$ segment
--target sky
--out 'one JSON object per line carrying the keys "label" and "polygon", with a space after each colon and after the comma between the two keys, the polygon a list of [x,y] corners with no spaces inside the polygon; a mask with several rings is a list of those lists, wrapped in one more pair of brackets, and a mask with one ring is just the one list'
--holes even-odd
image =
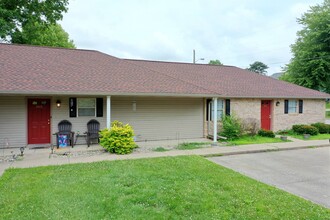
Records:
{"label": "sky", "polygon": [[121,58],[165,61],[176,62],[193,62],[193,50],[195,50],[197,63],[203,64],[216,59],[220,60],[223,64],[246,68],[255,61],[260,61],[269,66],[268,75],[278,72],[288,63],[292,57],[289,46],[296,41],[296,32],[303,27],[296,22],[303,13],[308,11],[310,6],[321,4],[323,0],[279,0],[275,1],[255,0],[141,0],[70,0],[69,9],[60,23],[79,49],[88,49],[97,50]]}

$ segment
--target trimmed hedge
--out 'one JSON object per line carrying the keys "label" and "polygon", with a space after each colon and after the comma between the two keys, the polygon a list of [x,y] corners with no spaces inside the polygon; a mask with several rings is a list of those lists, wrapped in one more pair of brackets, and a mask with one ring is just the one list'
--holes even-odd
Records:
{"label": "trimmed hedge", "polygon": [[296,125],[293,125],[292,128],[293,131],[298,134],[304,134],[317,135],[319,132],[318,128],[314,127],[315,126],[307,125],[300,124]]}
{"label": "trimmed hedge", "polygon": [[319,133],[324,134],[329,134],[330,132],[330,125],[328,124],[322,123],[318,122],[320,123],[315,123],[311,125],[317,128],[318,128],[319,132]]}
{"label": "trimmed hedge", "polygon": [[259,136],[268,137],[274,138],[275,136],[274,132],[273,131],[261,129],[261,130],[258,131],[258,134]]}

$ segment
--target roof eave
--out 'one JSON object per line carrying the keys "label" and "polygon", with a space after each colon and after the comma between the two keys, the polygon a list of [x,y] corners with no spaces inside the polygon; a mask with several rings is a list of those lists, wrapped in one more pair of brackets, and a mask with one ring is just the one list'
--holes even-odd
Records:
{"label": "roof eave", "polygon": [[60,92],[48,91],[41,92],[39,91],[0,91],[0,95],[12,95],[33,96],[57,96],[61,95],[74,96],[139,96],[170,97],[197,97],[201,98],[210,97],[215,97],[219,98],[222,96],[218,94],[199,94],[177,93],[145,93],[123,92],[73,92],[75,91],[70,92],[66,92],[58,91]]}

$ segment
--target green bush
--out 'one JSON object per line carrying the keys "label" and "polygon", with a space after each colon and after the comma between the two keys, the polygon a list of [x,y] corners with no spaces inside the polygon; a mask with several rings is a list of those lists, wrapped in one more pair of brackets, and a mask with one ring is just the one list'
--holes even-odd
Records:
{"label": "green bush", "polygon": [[222,130],[221,135],[226,137],[230,140],[236,139],[240,137],[242,134],[242,130],[241,123],[240,119],[233,115],[229,116],[225,115],[222,119]]}
{"label": "green bush", "polygon": [[330,125],[328,124],[322,123],[318,122],[320,123],[315,123],[311,125],[315,127],[319,130],[319,133],[324,134],[329,134],[330,132]]}
{"label": "green bush", "polygon": [[275,136],[274,132],[273,131],[261,129],[261,130],[258,131],[258,134],[259,136],[268,137],[274,138]]}
{"label": "green bush", "polygon": [[131,126],[127,124],[123,126],[123,123],[116,121],[115,121],[111,124],[111,128],[109,129],[106,128],[101,131],[100,132],[100,145],[108,151],[112,153],[121,154],[126,154],[131,153],[136,146],[133,139],[134,135],[134,132]]}
{"label": "green bush", "polygon": [[298,134],[303,134],[304,133],[303,130],[303,126],[305,125],[301,124],[296,124],[298,125],[293,125],[292,128],[293,131]]}
{"label": "green bush", "polygon": [[315,127],[310,125],[304,125],[298,124],[300,125],[293,125],[292,128],[293,131],[298,134],[304,134],[317,135],[319,132],[318,128]]}

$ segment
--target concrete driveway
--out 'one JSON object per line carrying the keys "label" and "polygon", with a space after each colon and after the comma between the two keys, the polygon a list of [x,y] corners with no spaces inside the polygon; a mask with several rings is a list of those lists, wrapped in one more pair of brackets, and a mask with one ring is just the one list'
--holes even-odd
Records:
{"label": "concrete driveway", "polygon": [[318,148],[314,148],[286,151],[250,154],[215,157],[209,158],[211,161],[234,170],[245,175],[265,183],[276,187],[324,206],[330,208],[330,147],[322,147]]}

